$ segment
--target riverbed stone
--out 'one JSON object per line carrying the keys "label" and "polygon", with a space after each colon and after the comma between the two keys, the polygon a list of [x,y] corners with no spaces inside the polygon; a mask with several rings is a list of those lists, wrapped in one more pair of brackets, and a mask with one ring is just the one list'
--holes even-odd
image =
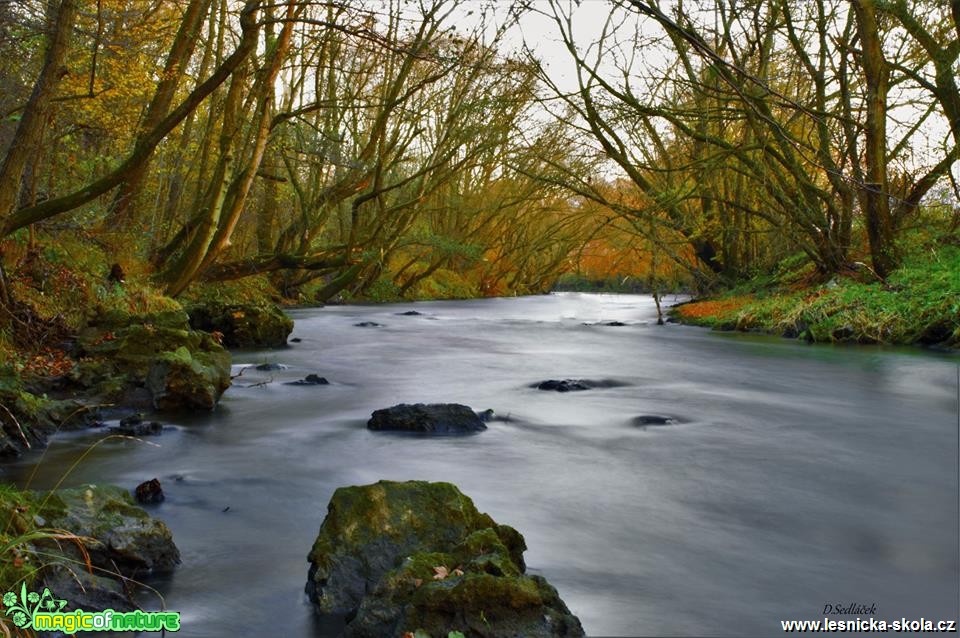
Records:
{"label": "riverbed stone", "polygon": [[309,557],[307,595],[321,614],[346,619],[345,638],[399,637],[419,630],[433,636],[445,636],[452,630],[494,638],[525,636],[543,638],[584,635],[578,619],[572,615],[553,587],[539,576],[527,576],[522,554],[527,547],[521,534],[509,526],[497,524],[489,515],[479,512],[470,498],[449,483],[381,481],[372,485],[338,488],[330,501],[328,512]]}
{"label": "riverbed stone", "polygon": [[626,385],[626,383],[612,379],[601,379],[597,380],[589,379],[551,379],[535,383],[529,387],[545,391],[553,391],[563,393],[577,391],[583,391],[596,388],[607,388],[620,387]]}
{"label": "riverbed stone", "polygon": [[137,437],[142,436],[150,436],[161,435],[163,428],[162,424],[156,421],[145,421],[143,413],[138,413],[122,418],[118,425],[110,428],[111,433]]}
{"label": "riverbed stone", "polygon": [[141,504],[157,504],[162,502],[166,499],[161,484],[157,477],[138,485],[135,489],[135,497],[137,502]]}
{"label": "riverbed stone", "polygon": [[188,305],[187,310],[191,327],[196,330],[220,333],[224,346],[231,348],[272,348],[285,346],[295,323],[275,305],[230,303],[210,301]]}
{"label": "riverbed stone", "polygon": [[284,383],[287,385],[306,386],[329,385],[329,381],[324,377],[323,377],[313,373],[308,375],[303,379]]}
{"label": "riverbed stone", "polygon": [[373,412],[367,426],[370,430],[381,431],[401,431],[434,434],[460,434],[478,432],[487,429],[482,419],[470,408],[463,404],[401,404]]}

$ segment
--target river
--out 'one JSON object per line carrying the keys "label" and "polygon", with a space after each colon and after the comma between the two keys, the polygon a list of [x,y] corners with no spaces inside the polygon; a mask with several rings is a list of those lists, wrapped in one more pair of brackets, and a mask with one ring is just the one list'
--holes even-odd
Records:
{"label": "river", "polygon": [[[94,449],[64,483],[112,483],[128,487],[159,476],[168,500],[150,510],[170,525],[184,562],[171,578],[151,581],[164,594],[168,608],[181,611],[184,637],[269,636],[324,637],[304,594],[308,553],[335,487],[387,479],[451,480],[497,521],[514,526],[526,536],[528,568],[552,582],[590,636],[767,636],[780,634],[780,619],[822,619],[825,604],[877,604],[876,618],[956,618],[959,609],[957,357],[907,348],[816,346],[779,338],[719,333],[677,325],[656,326],[652,300],[642,296],[564,293],[520,298],[292,310],[298,342],[284,349],[234,353],[235,370],[246,364],[277,362],[290,367],[277,372],[243,371],[214,413],[164,419],[174,427],[144,443],[111,440]],[[512,417],[473,437],[421,438],[369,432],[364,425],[373,410],[402,402],[458,402]],[[30,486],[50,488],[72,461],[103,433],[91,431],[57,437],[45,455]],[[529,388],[536,380],[570,378],[615,379],[626,385],[562,394]],[[329,378],[331,386],[302,387],[282,384],[312,372]],[[631,420],[645,414],[672,416],[674,425],[639,428]],[[34,455],[11,467],[22,485],[37,463]],[[617,320],[627,326],[582,325]],[[376,321],[381,327],[356,327],[360,321]],[[414,308],[421,316],[398,315]]]}

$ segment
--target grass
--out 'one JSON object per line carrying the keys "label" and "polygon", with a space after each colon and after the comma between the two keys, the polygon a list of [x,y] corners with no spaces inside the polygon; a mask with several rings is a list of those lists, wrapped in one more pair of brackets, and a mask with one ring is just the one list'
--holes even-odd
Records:
{"label": "grass", "polygon": [[892,344],[940,344],[952,347],[960,346],[960,246],[948,245],[912,253],[900,268],[884,282],[865,283],[852,276],[837,276],[825,283],[807,286],[809,272],[801,268],[780,276],[756,278],[720,295],[675,307],[673,313],[675,318],[682,322],[722,329],[756,331],[806,339],[815,342],[850,342]]}

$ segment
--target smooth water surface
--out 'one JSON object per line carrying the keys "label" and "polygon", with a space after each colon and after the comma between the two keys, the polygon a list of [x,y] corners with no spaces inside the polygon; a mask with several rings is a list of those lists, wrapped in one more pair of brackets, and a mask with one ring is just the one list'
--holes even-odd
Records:
{"label": "smooth water surface", "polygon": [[[178,427],[145,442],[109,441],[92,451],[65,484],[108,482],[128,486],[159,476],[168,500],[151,511],[169,523],[184,560],[170,580],[153,583],[164,593],[168,608],[183,612],[182,637],[324,636],[303,593],[309,550],[335,487],[391,479],[451,480],[499,522],[513,525],[527,537],[529,570],[548,577],[591,636],[695,635],[764,636],[781,634],[779,619],[822,619],[824,604],[877,603],[877,618],[956,618],[958,602],[958,464],[957,358],[909,349],[814,346],[784,339],[722,334],[677,325],[655,326],[653,302],[641,296],[558,294],[523,298],[297,310],[292,313],[301,342],[280,350],[234,353],[235,371],[247,363],[278,362],[290,367],[275,373],[245,370],[214,413],[169,420]],[[373,410],[402,402],[458,402],[512,417],[475,436],[430,439],[370,432],[364,426]],[[41,489],[53,485],[73,458],[104,434],[94,431],[55,439],[31,484]],[[562,394],[530,389],[537,380],[567,377],[620,380],[628,385]],[[314,372],[331,379],[330,386],[300,387],[281,384]],[[674,425],[640,428],[630,421],[643,414],[672,416]],[[37,457],[5,470],[23,484]],[[623,328],[582,323],[623,320]],[[360,321],[377,321],[383,327],[354,327]],[[422,316],[397,315],[413,308]]]}

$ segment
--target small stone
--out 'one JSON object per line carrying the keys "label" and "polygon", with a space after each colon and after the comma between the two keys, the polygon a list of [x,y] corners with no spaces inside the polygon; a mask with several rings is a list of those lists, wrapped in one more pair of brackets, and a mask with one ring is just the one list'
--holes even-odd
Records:
{"label": "small stone", "polygon": [[371,321],[365,321],[354,324],[354,326],[359,327],[379,327],[382,325],[381,324]]}
{"label": "small stone", "polygon": [[165,498],[159,479],[155,478],[142,483],[136,487],[135,496],[138,503],[145,504],[157,504],[163,502]]}
{"label": "small stone", "polygon": [[286,385],[308,386],[323,385],[327,385],[330,383],[327,379],[316,374],[309,374],[303,379],[286,383]]}
{"label": "small stone", "polygon": [[163,427],[161,423],[155,421],[145,422],[143,414],[138,413],[119,420],[119,425],[110,428],[111,433],[129,436],[151,436],[162,434]]}

